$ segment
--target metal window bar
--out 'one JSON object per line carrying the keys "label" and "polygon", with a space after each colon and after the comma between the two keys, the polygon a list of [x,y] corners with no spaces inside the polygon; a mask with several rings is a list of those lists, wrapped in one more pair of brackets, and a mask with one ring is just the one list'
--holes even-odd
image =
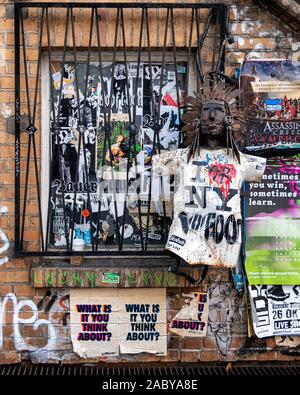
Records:
{"label": "metal window bar", "polygon": [[[161,131],[163,126],[161,115],[164,81],[168,65],[173,65],[179,128],[178,144],[181,144],[180,128],[182,111],[186,109],[192,53],[195,57],[199,80],[203,80],[204,71],[201,54],[210,30],[215,28],[214,43],[218,49],[218,61],[213,55],[212,68],[216,62],[216,71],[224,72],[225,50],[224,44],[227,32],[227,7],[221,3],[182,4],[144,3],[140,4],[90,3],[15,3],[15,193],[15,256],[22,256],[121,255],[132,256],[142,255],[162,256],[171,219],[168,217],[164,198],[162,204],[163,214],[159,214],[161,242],[153,246],[149,241],[152,189],[151,166],[149,170],[146,212],[142,213],[142,203],[140,183],[141,177],[140,169],[135,165],[135,181],[139,182],[136,192],[137,215],[136,232],[137,242],[132,246],[125,242],[125,233],[129,218],[128,192],[133,183],[130,172],[133,165],[137,163],[137,141],[144,124],[138,125],[137,116],[139,80],[147,68],[149,89],[148,105],[151,110],[149,116],[152,123],[153,138],[150,160],[154,154],[161,152]],[[102,120],[96,124],[97,139],[103,139],[99,157],[100,168],[98,180],[103,181],[105,164],[110,170],[113,192],[111,227],[114,233],[110,236],[116,243],[112,247],[104,242],[103,224],[109,216],[104,220],[102,215],[104,190],[97,190],[97,210],[93,215],[91,186],[89,173],[91,157],[88,152],[85,134],[91,119],[89,105],[90,71],[93,66],[92,53],[98,56],[98,80],[101,86]],[[118,206],[117,184],[112,143],[114,128],[112,117],[113,97],[113,85],[116,81],[116,68],[123,64],[124,78],[124,105],[127,109],[128,146],[127,150],[124,201]],[[71,62],[74,71],[73,98],[75,105],[76,130],[78,134],[77,157],[74,165],[75,173],[73,204],[67,209],[67,197],[71,193],[66,193],[64,147],[60,140],[63,124],[63,107],[65,100],[64,85],[66,68]],[[44,51],[48,61],[50,108],[49,158],[38,159],[39,147],[36,136],[42,137],[38,121],[41,64]],[[51,26],[57,14],[65,16],[60,74],[59,88],[55,98],[51,75],[53,62],[56,55]],[[31,75],[27,59],[29,51],[27,40],[26,13],[34,8],[37,12],[38,37],[36,50],[38,54],[35,70],[33,98],[31,94]],[[85,219],[83,227],[90,230],[89,248],[79,251],[74,249],[74,233],[82,232],[78,225],[77,198],[84,196],[78,187],[80,159],[82,154],[82,172],[86,187],[84,194]],[[74,12],[84,12],[87,8],[90,12],[88,46],[82,47],[76,40]],[[127,13],[131,9],[139,16],[139,29],[138,46],[134,53],[126,43]],[[25,237],[29,226],[28,205],[31,201],[36,205],[39,237],[32,246]],[[61,248],[50,243],[54,214],[53,205],[60,208],[61,229],[65,242]],[[41,160],[49,162],[49,172],[48,187],[49,192],[46,198],[47,215],[42,216],[41,176],[40,172]],[[150,33],[151,16],[154,12],[165,19],[163,26],[163,44],[157,47]],[[101,44],[108,34],[114,37],[112,52],[110,90],[105,91],[104,74],[108,45]],[[185,20],[185,46],[177,47],[176,42],[177,33],[175,23],[176,13],[183,11]],[[133,89],[133,104],[130,96],[129,65],[128,55],[136,54],[136,77]],[[178,68],[182,62],[178,60],[178,50],[185,53],[185,80],[180,87]],[[154,66],[160,67],[159,89],[154,90]],[[61,193],[53,194],[52,189],[55,170]],[[84,85],[81,94],[79,76],[81,67],[85,68]],[[102,18],[103,11],[115,16],[114,24]],[[85,62],[77,60],[79,50],[88,51]],[[34,172],[35,187],[29,183],[32,165]],[[21,126],[21,115],[26,112],[26,127]],[[160,177],[160,190],[164,197],[164,183]],[[98,160],[95,143],[94,161]],[[173,61],[167,60],[166,54],[172,55]],[[161,61],[157,61],[157,53],[161,54]],[[25,99],[22,85],[25,80]],[[180,88],[185,94],[180,97]],[[114,25],[114,35],[110,30]],[[143,223],[143,214],[146,218]]]}

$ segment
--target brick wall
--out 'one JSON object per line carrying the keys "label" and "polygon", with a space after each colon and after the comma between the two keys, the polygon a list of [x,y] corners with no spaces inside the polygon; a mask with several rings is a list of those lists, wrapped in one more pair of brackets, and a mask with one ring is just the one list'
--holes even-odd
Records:
{"label": "brick wall", "polygon": [[[58,301],[68,295],[68,289],[46,289],[32,288],[30,280],[30,270],[36,259],[14,259],[10,257],[9,261],[0,266],[0,363],[14,363],[29,359],[34,362],[73,363],[83,362],[72,350],[67,309]],[[168,338],[168,353],[167,357],[142,356],[126,356],[105,360],[109,362],[160,361],[180,361],[185,362],[208,361],[263,360],[288,360],[299,359],[299,356],[281,352],[276,346],[274,338],[263,339],[247,338],[247,319],[245,301],[237,296],[227,271],[211,271],[207,280],[211,294],[210,320],[216,325],[210,325],[207,337],[202,339],[184,338],[170,334]],[[288,28],[284,28],[282,22],[250,1],[228,1],[229,11],[229,27],[235,38],[235,43],[227,49],[226,72],[230,75],[244,58],[282,58],[298,60],[300,53],[300,42]],[[14,158],[15,153],[14,140],[14,33],[13,2],[3,0],[0,5],[0,197],[0,205],[8,207],[8,213],[0,215],[0,226],[10,240],[10,249],[13,250],[14,236]],[[35,49],[38,40],[37,27],[37,15],[35,9],[30,9],[24,21],[28,33],[25,38],[29,47],[28,58],[30,90],[30,96],[33,100],[37,53]],[[25,242],[33,249],[39,249],[37,241],[39,237],[37,216],[34,201],[36,195],[34,173],[31,167],[28,181],[30,198],[27,209]],[[190,289],[169,287],[167,291],[168,323],[181,307],[183,293],[190,293]],[[87,46],[86,24],[86,10],[74,13],[76,30],[79,45]],[[126,43],[133,48],[137,46],[138,31],[133,13],[129,11],[123,16],[130,21],[131,29],[126,30]],[[178,45],[186,45],[188,35],[184,22],[188,17],[184,15],[176,19],[176,41]],[[152,38],[158,48],[162,43],[161,25],[161,15],[157,12],[150,26]],[[55,28],[51,29],[51,39],[54,46],[62,47],[64,20],[55,20]],[[102,11],[101,16],[107,25],[114,22],[114,14]],[[113,47],[113,36],[105,35],[102,44],[108,47]],[[206,62],[211,59],[212,52],[208,45],[204,58]],[[22,132],[21,145],[26,148],[28,135]],[[48,309],[49,301],[55,292],[58,296],[56,302]],[[25,94],[25,86],[21,85],[22,100]],[[21,107],[21,115],[26,114],[26,109]],[[26,121],[23,116],[21,120],[26,126]],[[25,170],[23,160],[22,175]],[[40,319],[46,320],[38,325]],[[39,148],[36,155],[40,158]],[[53,24],[53,19],[50,13],[50,20]],[[40,91],[37,102],[40,103]],[[38,147],[40,143],[38,138],[36,142]],[[21,194],[25,190],[22,185]],[[39,111],[36,116],[39,121]]]}

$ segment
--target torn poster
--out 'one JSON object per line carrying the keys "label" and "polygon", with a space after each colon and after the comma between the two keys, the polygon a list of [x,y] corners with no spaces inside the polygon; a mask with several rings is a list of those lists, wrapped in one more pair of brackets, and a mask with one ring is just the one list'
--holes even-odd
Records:
{"label": "torn poster", "polygon": [[205,337],[207,333],[208,313],[209,307],[208,294],[201,292],[194,292],[188,295],[184,294],[182,296],[188,299],[185,299],[185,305],[181,309],[175,316],[171,322],[169,331],[184,337],[184,336],[195,337]]}
{"label": "torn poster", "polygon": [[299,82],[300,70],[300,63],[287,60],[246,60],[242,66],[240,84],[241,88],[244,92],[243,97],[243,106],[246,110],[245,114],[245,118],[247,122],[247,151],[271,149],[300,149],[300,86]]}
{"label": "torn poster", "polygon": [[291,286],[273,285],[250,285],[249,287],[253,325],[256,336],[260,338],[271,336],[277,336],[300,335],[300,286],[298,285]]}
{"label": "torn poster", "polygon": [[101,289],[97,290],[85,289],[81,290],[70,290],[70,309],[71,337],[74,351],[83,358],[94,358],[100,356],[115,356],[121,354],[151,353],[158,355],[167,355],[166,310],[166,289]]}
{"label": "torn poster", "polygon": [[240,163],[224,148],[214,150],[203,148],[188,161],[188,148],[154,155],[152,159],[154,176],[165,177],[175,173],[179,179],[178,186],[174,195],[174,216],[165,248],[183,259],[190,264],[203,264],[218,267],[232,268],[236,266],[240,255],[242,240],[242,219],[240,199],[240,192],[243,181],[259,181],[264,172],[266,159],[240,153]]}

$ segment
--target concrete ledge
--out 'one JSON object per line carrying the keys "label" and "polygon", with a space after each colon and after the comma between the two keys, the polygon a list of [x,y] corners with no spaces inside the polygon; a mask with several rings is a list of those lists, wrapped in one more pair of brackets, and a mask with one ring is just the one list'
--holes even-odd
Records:
{"label": "concrete ledge", "polygon": [[[183,277],[170,272],[168,266],[157,268],[116,268],[108,267],[104,268],[72,267],[68,266],[62,267],[52,266],[43,267],[40,266],[31,268],[31,285],[35,288],[100,288],[104,287],[137,288],[154,288],[177,287],[181,288],[188,287],[198,287],[192,284]],[[203,268],[191,269],[183,268],[179,270],[196,279],[200,278],[202,273]]]}

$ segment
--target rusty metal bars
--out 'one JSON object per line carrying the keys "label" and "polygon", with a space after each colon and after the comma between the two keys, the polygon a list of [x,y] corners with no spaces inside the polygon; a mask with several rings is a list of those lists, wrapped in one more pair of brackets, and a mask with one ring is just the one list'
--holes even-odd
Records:
{"label": "rusty metal bars", "polygon": [[[15,92],[16,98],[15,115],[15,253],[20,256],[33,255],[39,256],[98,255],[162,255],[168,231],[168,221],[164,198],[161,231],[163,243],[149,247],[149,236],[152,182],[150,175],[147,201],[146,218],[146,229],[144,229],[140,185],[136,189],[137,218],[137,242],[133,248],[124,242],[125,232],[129,217],[128,204],[128,190],[132,182],[129,176],[131,167],[137,164],[137,138],[144,124],[138,126],[137,116],[138,98],[138,83],[141,71],[148,66],[150,90],[149,104],[154,125],[152,146],[150,158],[161,151],[160,132],[162,128],[161,110],[163,79],[167,64],[166,53],[174,55],[171,63],[174,67],[179,126],[186,103],[192,54],[195,49],[199,80],[203,79],[203,70],[201,60],[201,50],[213,21],[220,26],[220,50],[217,66],[220,72],[224,69],[225,50],[224,45],[227,29],[227,10],[225,4],[169,4],[147,3],[143,4],[79,3],[15,3]],[[104,221],[101,217],[103,203],[101,190],[97,195],[97,212],[91,200],[92,194],[89,171],[91,158],[87,156],[86,140],[85,135],[90,123],[91,113],[88,102],[90,92],[93,87],[89,80],[91,64],[91,56],[95,53],[98,57],[98,78],[101,89],[102,111],[102,121],[94,126],[98,138],[103,138],[99,161],[101,170],[97,176],[102,181],[104,164],[110,169],[113,188],[113,196],[111,222],[114,230],[112,238],[118,241],[113,247],[104,243],[100,236]],[[128,151],[126,159],[125,196],[122,204],[118,205],[117,190],[118,180],[115,180],[114,155],[112,147],[113,123],[112,119],[113,91],[117,76],[116,67],[120,64],[124,65],[124,104],[127,109],[128,125]],[[38,160],[36,135],[41,132],[37,127],[38,99],[42,55],[43,49],[47,55],[50,84],[50,134],[47,139],[49,145],[49,158],[40,159],[49,162],[49,180],[42,180],[49,184],[49,194],[46,198],[47,214],[43,219],[41,203],[42,199],[39,169],[41,165]],[[64,100],[65,68],[70,62],[71,55],[74,68],[74,93],[73,97],[76,128],[78,139],[74,187],[72,194],[73,204],[69,207],[70,193],[66,193],[64,147],[60,140],[63,122],[62,108]],[[31,101],[29,77],[28,73],[26,33],[24,9],[38,9],[39,21],[38,44],[38,55],[34,87],[33,104]],[[58,10],[65,10],[66,15],[62,56],[60,63],[60,78],[58,91],[54,97],[51,66],[55,53],[54,45],[51,41],[49,13],[54,13]],[[180,89],[185,91],[182,109],[179,89],[178,60],[174,13],[179,9],[185,11],[191,24],[187,27],[188,43],[185,48],[186,58],[185,66],[186,70],[184,86]],[[32,251],[25,246],[26,222],[28,207],[30,165],[33,163],[34,168],[37,214],[38,220],[40,251]],[[111,74],[110,89],[105,92],[104,79],[105,62],[103,58],[104,47],[100,44],[105,34],[99,27],[102,22],[99,12],[106,9],[116,11],[114,41],[110,70]],[[78,221],[77,198],[80,194],[78,187],[80,156],[86,187],[83,206],[88,214],[85,225],[89,224],[90,234],[90,248],[79,251],[74,249],[74,231],[81,232],[75,226]],[[81,48],[76,41],[74,15],[76,9],[90,9],[90,20],[88,48]],[[134,52],[126,44],[126,18],[123,10],[139,9],[140,21],[138,47]],[[162,47],[157,50],[151,41],[149,26],[150,22],[149,11],[162,9],[165,13],[164,38]],[[50,242],[54,214],[53,209],[53,200],[58,202],[61,215],[60,231],[65,243],[55,249]],[[83,95],[80,90],[79,71],[82,61],[78,61],[78,52],[83,49],[87,51]],[[135,52],[136,77],[132,102],[129,89],[129,65]],[[153,64],[160,66],[160,77],[158,94],[154,92]],[[60,184],[60,194],[53,195],[53,181],[55,170]],[[27,126],[21,129],[21,108],[26,103]],[[25,80],[26,101],[21,102],[21,78]],[[27,147],[23,147],[20,142],[21,133],[27,133]],[[208,16],[201,21],[201,10],[208,10]],[[140,181],[141,175],[135,166],[135,180]],[[157,52],[162,54],[161,60],[157,62]],[[23,159],[25,167],[25,175],[21,171]],[[196,42],[193,41],[193,30],[196,30]],[[43,32],[46,36],[46,45],[43,46]],[[24,75],[21,75],[21,65],[24,65]],[[69,29],[72,43],[69,45]],[[171,44],[167,43],[169,33]],[[163,193],[163,184],[161,179],[160,183]],[[203,20],[203,32],[200,32]],[[142,61],[142,52],[146,54]],[[57,168],[53,168],[55,160]],[[24,185],[24,193],[20,193]],[[123,54],[120,59],[118,52]]]}

